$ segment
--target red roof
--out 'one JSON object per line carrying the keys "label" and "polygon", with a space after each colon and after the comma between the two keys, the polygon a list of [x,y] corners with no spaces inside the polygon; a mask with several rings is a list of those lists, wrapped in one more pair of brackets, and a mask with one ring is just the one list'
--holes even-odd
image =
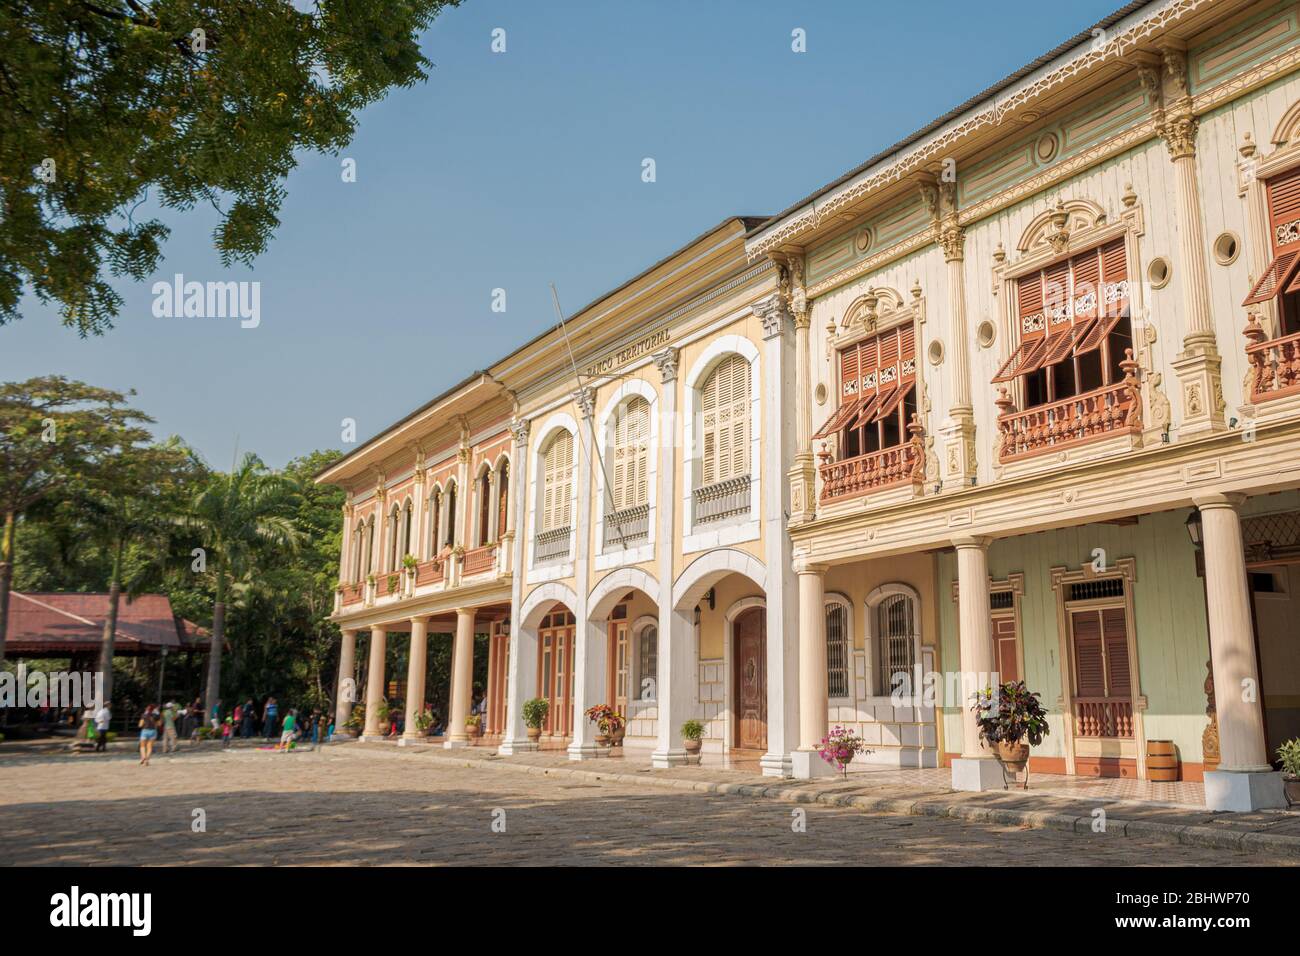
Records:
{"label": "red roof", "polygon": [[[98,649],[102,642],[104,621],[108,614],[109,596],[105,593],[31,593],[12,591],[5,653],[54,655]],[[207,630],[174,615],[167,595],[146,594],[129,601],[124,595],[119,602],[116,630],[115,652],[126,654],[157,654],[164,648],[171,650],[206,649],[209,645]]]}

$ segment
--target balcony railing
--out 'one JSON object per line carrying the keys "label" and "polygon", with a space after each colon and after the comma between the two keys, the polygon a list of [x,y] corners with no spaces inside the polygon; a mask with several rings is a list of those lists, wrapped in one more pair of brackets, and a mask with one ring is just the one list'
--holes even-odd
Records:
{"label": "balcony railing", "polygon": [[1247,358],[1254,372],[1251,391],[1251,402],[1257,402],[1300,393],[1300,332],[1271,340],[1253,341],[1247,348]]}
{"label": "balcony railing", "polygon": [[694,520],[697,524],[722,520],[731,517],[748,514],[751,509],[751,477],[747,475],[714,483],[694,490]]}
{"label": "balcony railing", "polygon": [[418,564],[416,571],[416,586],[438,583],[445,579],[447,567],[447,559],[441,558],[435,558]]}
{"label": "balcony railing", "polygon": [[496,544],[488,544],[465,552],[463,559],[463,574],[468,575],[481,573],[491,570],[495,567],[495,558]]}
{"label": "balcony railing", "polygon": [[376,583],[377,595],[382,597],[395,593],[399,593],[402,589],[402,580],[405,576],[405,570],[385,573],[376,575]]}
{"label": "balcony railing", "polygon": [[535,545],[535,561],[539,563],[568,557],[570,552],[570,545],[571,527],[564,527],[541,532],[536,536]]}
{"label": "balcony railing", "polygon": [[1107,437],[1124,434],[1141,434],[1141,403],[1136,383],[1126,380],[1083,394],[1017,412],[1005,388],[997,404],[1002,411],[998,418],[999,440],[998,461],[1007,462],[1055,451]]}
{"label": "balcony railing", "polygon": [[366,585],[363,581],[356,584],[348,584],[344,585],[342,595],[342,604],[347,606],[364,600]]}
{"label": "balcony railing", "polygon": [[827,503],[910,482],[918,485],[924,482],[924,461],[915,445],[910,442],[838,461],[824,461],[819,468],[822,480],[821,501]]}
{"label": "balcony railing", "polygon": [[603,536],[605,548],[616,547],[625,547],[648,539],[649,519],[649,504],[642,505],[611,512],[605,515]]}
{"label": "balcony railing", "polygon": [[1133,707],[1131,701],[1108,698],[1074,698],[1075,735],[1080,737],[1101,738],[1133,738]]}

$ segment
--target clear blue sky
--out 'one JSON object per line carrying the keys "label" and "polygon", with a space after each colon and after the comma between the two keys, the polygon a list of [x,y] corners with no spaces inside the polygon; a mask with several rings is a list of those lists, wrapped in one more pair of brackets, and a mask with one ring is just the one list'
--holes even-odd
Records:
{"label": "clear blue sky", "polygon": [[[218,467],[229,466],[236,442],[276,466],[313,449],[340,446],[340,419],[354,417],[361,441],[554,322],[547,282],[556,282],[564,308],[574,311],[728,216],[775,214],[1115,10],[1122,0],[884,3],[691,0],[551,2],[468,0],[438,19],[423,44],[435,67],[426,83],[391,95],[362,115],[357,138],[342,155],[356,159],[357,182],[342,182],[339,157],[308,155],[289,178],[279,234],[254,269],[224,270],[211,248],[211,214],[166,215],[174,230],[157,279],[255,279],[261,282],[261,327],[243,330],[234,319],[155,319],[151,283],[119,283],[126,303],[113,331],[83,340],[32,299],[24,320],[0,329],[0,380],[55,373],[138,393],[135,404],[157,419],[157,434],[180,434]],[[506,30],[507,53],[490,52],[491,31]],[[657,183],[641,182],[641,161],[656,159]],[[794,28],[806,30],[807,53],[790,51]],[[507,290],[506,313],[491,312],[491,292]]]}

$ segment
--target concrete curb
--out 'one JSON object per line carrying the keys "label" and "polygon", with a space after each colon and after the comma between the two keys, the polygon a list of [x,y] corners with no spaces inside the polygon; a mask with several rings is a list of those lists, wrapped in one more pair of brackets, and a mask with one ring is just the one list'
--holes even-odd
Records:
{"label": "concrete curb", "polygon": [[[687,789],[719,795],[752,797],[799,804],[819,804],[889,815],[914,815],[1034,829],[1049,829],[1093,835],[1093,817],[1043,810],[1025,810],[947,802],[942,796],[910,798],[875,797],[849,793],[821,793],[812,790],[745,783],[725,783],[581,769],[512,764],[503,759],[468,759],[457,757],[437,757],[433,759],[468,768],[498,770],[672,789]],[[1236,830],[1143,820],[1128,820],[1108,812],[1105,835],[1159,840],[1164,842],[1247,853],[1260,853],[1300,858],[1300,837],[1256,831]]]}

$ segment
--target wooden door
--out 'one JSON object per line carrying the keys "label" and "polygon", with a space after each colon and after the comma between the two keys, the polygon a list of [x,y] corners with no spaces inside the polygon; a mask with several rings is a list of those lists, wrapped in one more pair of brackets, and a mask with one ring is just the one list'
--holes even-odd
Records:
{"label": "wooden door", "polygon": [[992,621],[992,630],[995,653],[995,661],[998,667],[1001,683],[1014,682],[1022,679],[1019,670],[1018,639],[1015,619],[1013,615],[995,616]]}
{"label": "wooden door", "polygon": [[736,722],[735,747],[739,749],[765,751],[767,747],[766,643],[765,626],[765,608],[752,608],[740,613],[733,625],[733,680]]}
{"label": "wooden door", "polygon": [[542,732],[550,736],[570,736],[573,726],[573,664],[575,621],[573,614],[557,611],[544,619],[538,633],[538,696],[547,699],[550,704]]}
{"label": "wooden door", "polygon": [[1070,624],[1072,644],[1071,674],[1075,699],[1076,735],[1083,737],[1132,738],[1134,729],[1127,625],[1125,609],[1119,606],[1070,611]]}
{"label": "wooden door", "polygon": [[619,713],[626,716],[629,696],[630,670],[630,639],[629,626],[626,620],[612,622],[609,627],[608,659],[609,663],[608,678],[610,704]]}

